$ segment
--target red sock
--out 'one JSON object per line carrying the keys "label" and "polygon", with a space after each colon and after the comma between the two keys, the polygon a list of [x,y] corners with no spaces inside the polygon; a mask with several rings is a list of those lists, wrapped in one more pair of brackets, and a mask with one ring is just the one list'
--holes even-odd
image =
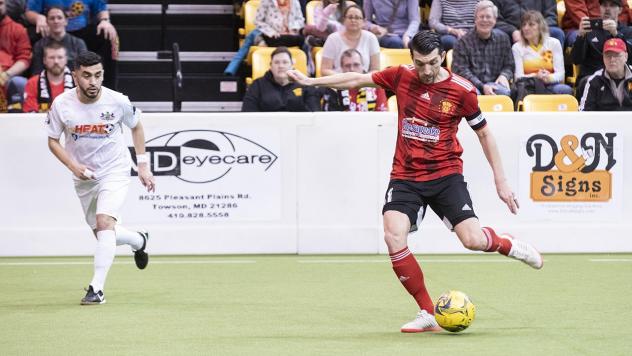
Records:
{"label": "red sock", "polygon": [[492,228],[488,227],[482,227],[482,230],[486,237],[488,242],[485,252],[497,252],[503,255],[507,256],[511,250],[512,244],[510,239],[500,237],[496,233]]}
{"label": "red sock", "polygon": [[434,314],[434,305],[425,286],[423,274],[420,267],[413,254],[409,251],[408,246],[400,251],[390,254],[394,272],[402,284],[406,289],[414,298],[421,309],[426,310],[429,314]]}

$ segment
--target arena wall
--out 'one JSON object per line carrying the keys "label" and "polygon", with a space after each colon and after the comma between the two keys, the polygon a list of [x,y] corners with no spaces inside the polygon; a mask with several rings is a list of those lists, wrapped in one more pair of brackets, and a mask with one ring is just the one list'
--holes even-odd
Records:
{"label": "arena wall", "polygon": [[[386,253],[382,238],[381,211],[396,139],[396,121],[393,113],[356,114],[344,113],[223,113],[201,114],[168,113],[142,115],[147,142],[157,183],[155,194],[146,193],[134,176],[121,220],[127,227],[151,231],[150,252],[155,254],[346,253]],[[632,177],[632,165],[626,163],[626,157],[632,157],[632,121],[628,113],[491,113],[486,116],[497,140],[510,186],[514,188],[522,209],[514,217],[497,197],[492,174],[475,133],[462,121],[459,138],[464,149],[464,173],[477,213],[482,223],[513,234],[536,245],[543,252],[632,252],[632,190],[624,185],[625,177]],[[0,201],[0,256],[91,255],[95,244],[76,198],[70,173],[48,152],[44,115],[0,115]],[[420,231],[411,235],[410,248],[419,253],[466,253],[455,237],[433,213],[428,213]]]}

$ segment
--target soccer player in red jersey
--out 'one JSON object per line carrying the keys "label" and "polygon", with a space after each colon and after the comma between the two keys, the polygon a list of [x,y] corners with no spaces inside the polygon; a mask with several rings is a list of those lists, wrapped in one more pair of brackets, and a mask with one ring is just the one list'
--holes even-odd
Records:
{"label": "soccer player in red jersey", "polygon": [[441,67],[445,54],[438,34],[428,31],[421,31],[414,36],[410,45],[413,64],[387,68],[381,71],[365,74],[350,72],[317,78],[308,78],[301,73],[293,70],[287,73],[292,79],[305,86],[326,86],[341,89],[371,86],[379,86],[394,92],[397,96],[398,112],[398,135],[390,182],[387,191],[383,214],[385,237],[395,274],[405,288],[415,299],[421,310],[414,320],[402,326],[401,332],[419,332],[440,330],[433,316],[434,307],[425,285],[421,268],[407,246],[408,233],[417,229],[417,224],[423,219],[428,205],[457,236],[464,246],[471,250],[499,253],[521,261],[538,270],[543,267],[543,259],[539,252],[529,244],[512,238],[508,235],[499,235],[490,227],[481,227],[473,209],[472,202],[462,173],[461,146],[456,136],[460,119],[465,118],[478,137],[484,153],[492,169],[498,195],[514,215],[518,212],[518,202],[506,180],[496,142],[478,106],[476,88],[467,80]]}

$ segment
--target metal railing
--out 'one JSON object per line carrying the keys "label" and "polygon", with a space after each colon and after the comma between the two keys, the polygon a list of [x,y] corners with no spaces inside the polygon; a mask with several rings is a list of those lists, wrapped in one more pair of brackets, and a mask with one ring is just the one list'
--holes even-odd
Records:
{"label": "metal railing", "polygon": [[172,82],[173,104],[173,112],[180,112],[182,107],[182,100],[183,80],[182,69],[180,59],[180,55],[179,46],[177,42],[172,44]]}

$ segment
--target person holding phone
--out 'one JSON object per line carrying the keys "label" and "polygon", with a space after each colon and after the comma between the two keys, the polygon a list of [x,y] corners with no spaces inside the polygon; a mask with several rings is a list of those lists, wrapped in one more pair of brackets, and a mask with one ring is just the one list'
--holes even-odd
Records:
{"label": "person holding phone", "polygon": [[[580,98],[583,85],[582,79],[592,74],[603,67],[603,47],[605,42],[612,38],[619,38],[623,40],[627,47],[628,53],[632,53],[632,28],[626,26],[618,21],[618,19],[623,7],[622,0],[600,0],[600,18],[590,18],[586,16],[582,17],[578,27],[577,38],[572,48],[571,55],[573,64],[580,65],[580,71],[576,83],[579,83],[577,93]],[[632,56],[628,56],[629,60]]]}

